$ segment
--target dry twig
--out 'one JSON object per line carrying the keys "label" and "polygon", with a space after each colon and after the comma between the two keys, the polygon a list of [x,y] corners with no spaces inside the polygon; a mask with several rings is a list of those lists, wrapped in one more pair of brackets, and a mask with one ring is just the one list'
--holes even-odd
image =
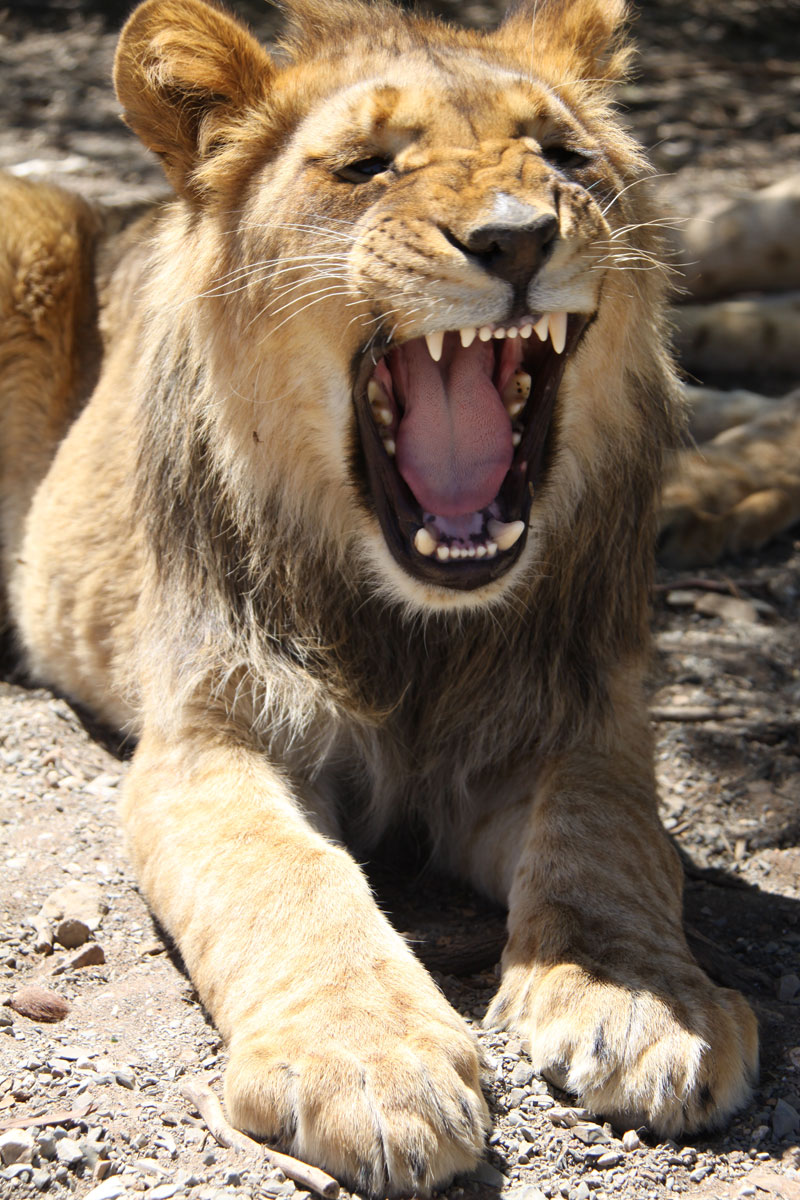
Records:
{"label": "dry twig", "polygon": [[329,1200],[335,1200],[339,1193],[339,1185],[334,1178],[321,1170],[288,1155],[272,1150],[232,1127],[226,1120],[219,1100],[209,1086],[197,1079],[185,1081],[181,1088],[182,1095],[197,1109],[217,1143],[226,1148],[233,1148],[250,1155],[265,1159],[273,1166],[281,1169],[286,1177]]}
{"label": "dry twig", "polygon": [[95,1101],[89,1101],[71,1110],[60,1109],[44,1114],[35,1115],[27,1117],[17,1117],[0,1121],[0,1133],[10,1129],[41,1127],[52,1125],[64,1125],[78,1122],[88,1115],[95,1109],[96,1105]]}

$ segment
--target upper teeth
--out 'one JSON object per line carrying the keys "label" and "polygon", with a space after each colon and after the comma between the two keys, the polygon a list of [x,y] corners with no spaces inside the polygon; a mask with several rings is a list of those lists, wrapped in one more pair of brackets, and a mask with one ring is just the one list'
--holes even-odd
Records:
{"label": "upper teeth", "polygon": [[[549,335],[554,350],[561,355],[566,345],[568,314],[562,311],[543,314],[534,324],[532,319],[526,320],[519,326],[484,325],[479,327],[464,327],[458,330],[462,346],[467,349],[477,337],[484,342],[494,339],[499,340],[520,337],[527,340],[535,329],[540,341],[546,341]],[[442,357],[445,330],[438,330],[424,335],[431,358],[438,363]]]}

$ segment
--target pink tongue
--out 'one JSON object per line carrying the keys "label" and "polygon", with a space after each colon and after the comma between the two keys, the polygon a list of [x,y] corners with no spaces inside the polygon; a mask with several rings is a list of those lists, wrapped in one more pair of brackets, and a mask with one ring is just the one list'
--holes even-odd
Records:
{"label": "pink tongue", "polygon": [[456,517],[486,508],[496,496],[513,458],[511,421],[492,382],[494,355],[490,344],[476,340],[467,350],[461,346],[458,334],[446,334],[443,358],[435,364],[422,337],[404,344],[391,352],[390,365],[395,391],[404,409],[396,436],[396,464],[423,510],[445,517]]}

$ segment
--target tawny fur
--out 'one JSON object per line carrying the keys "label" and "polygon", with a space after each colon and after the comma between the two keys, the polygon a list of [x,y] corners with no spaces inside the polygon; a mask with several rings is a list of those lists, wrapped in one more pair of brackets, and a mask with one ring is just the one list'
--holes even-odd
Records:
{"label": "tawny fur", "polygon": [[[647,601],[661,459],[680,427],[676,386],[662,334],[663,283],[641,156],[612,116],[609,88],[624,65],[616,0],[558,0],[522,4],[496,34],[468,33],[381,6],[294,0],[284,63],[278,67],[239,25],[197,0],[147,0],[123,30],[115,78],[127,121],[162,159],[179,199],[129,234],[100,297],[105,356],[98,384],[53,457],[48,412],[62,404],[63,377],[80,378],[81,343],[22,325],[22,345],[40,373],[34,385],[3,382],[7,530],[8,601],[32,671],[139,738],[122,805],[133,858],[152,908],[178,945],[202,999],[231,1045],[225,1095],[233,1119],[374,1194],[426,1191],[476,1163],[488,1125],[475,1040],[380,913],[343,839],[368,847],[404,819],[428,831],[433,858],[511,905],[502,985],[488,1019],[519,1030],[536,1066],[605,1114],[671,1135],[722,1122],[746,1098],[757,1060],[755,1020],[740,996],[714,987],[690,959],[681,928],[681,870],[657,818],[651,742],[640,683],[648,646]],[[352,372],[379,333],[403,341],[435,329],[504,321],[508,286],[456,252],[441,230],[468,230],[501,191],[558,216],[558,242],[527,293],[531,311],[577,310],[593,320],[566,369],[557,402],[552,458],[523,553],[506,575],[471,593],[418,582],[390,556],[359,473]],[[4,218],[19,240],[60,238],[32,213],[28,188],[10,182]],[[577,185],[539,153],[549,138],[576,139],[595,156]],[[353,189],[339,175],[349,162],[379,154],[393,157],[396,179]],[[23,276],[8,239],[3,304]],[[40,483],[29,506],[19,463]]]}

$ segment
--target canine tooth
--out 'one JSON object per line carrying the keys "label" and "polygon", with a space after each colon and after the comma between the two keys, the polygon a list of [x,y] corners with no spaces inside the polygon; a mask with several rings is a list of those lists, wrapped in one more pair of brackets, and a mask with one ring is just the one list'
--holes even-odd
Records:
{"label": "canine tooth", "polygon": [[533,329],[533,325],[527,322],[521,326],[519,330],[519,334],[521,338],[526,339],[530,337]]}
{"label": "canine tooth", "polygon": [[507,550],[517,542],[524,531],[524,523],[519,520],[507,523],[491,519],[487,523],[487,530],[501,551]]}
{"label": "canine tooth", "polygon": [[444,336],[444,331],[435,331],[435,332],[426,334],[425,338],[431,358],[436,362],[441,361]]}
{"label": "canine tooth", "polygon": [[478,329],[478,336],[481,341],[486,342],[492,338],[492,330],[490,326],[484,325]]}
{"label": "canine tooth", "polygon": [[534,323],[533,328],[536,332],[539,340],[543,342],[547,339],[549,331],[549,314],[544,314],[538,321]]}
{"label": "canine tooth", "polygon": [[496,339],[505,339],[507,335],[507,330],[503,327],[496,327],[493,333],[493,337]]}
{"label": "canine tooth", "polygon": [[441,561],[447,561],[450,557],[450,550],[448,546],[440,544],[436,550],[436,556]]}
{"label": "canine tooth", "polygon": [[463,348],[468,348],[474,340],[477,334],[477,329],[474,327],[465,327],[459,330],[461,343]]}
{"label": "canine tooth", "polygon": [[414,538],[414,545],[416,550],[422,555],[426,557],[433,555],[437,548],[438,543],[435,539],[425,527],[421,527],[417,531]]}
{"label": "canine tooth", "polygon": [[393,438],[385,438],[383,441],[383,445],[386,452],[390,457],[394,457],[396,450],[396,444]]}
{"label": "canine tooth", "polygon": [[562,354],[566,343],[567,327],[567,313],[563,312],[550,313],[549,318],[549,326],[550,336],[553,346],[557,353]]}
{"label": "canine tooth", "polygon": [[520,432],[514,431],[512,434],[512,445],[516,448],[521,444],[522,436]]}
{"label": "canine tooth", "polygon": [[516,326],[512,326],[507,328],[507,336],[512,339],[517,337],[519,332],[518,328]]}

